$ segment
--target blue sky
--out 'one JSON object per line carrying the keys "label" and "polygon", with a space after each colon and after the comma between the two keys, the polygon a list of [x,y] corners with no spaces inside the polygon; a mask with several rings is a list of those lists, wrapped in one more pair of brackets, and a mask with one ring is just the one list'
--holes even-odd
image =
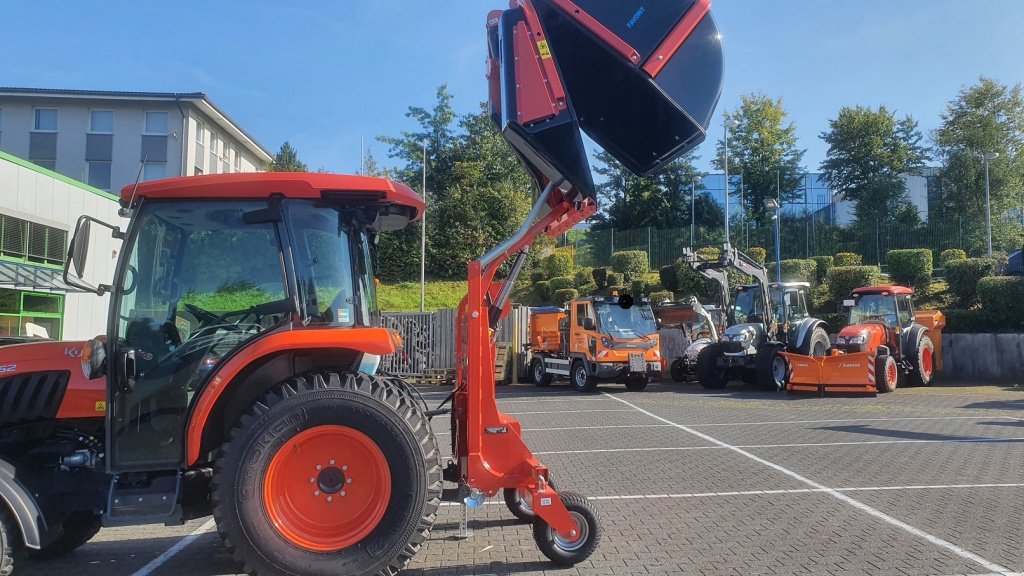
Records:
{"label": "blue sky", "polygon": [[[358,170],[361,135],[379,160],[386,160],[386,149],[373,138],[414,127],[403,114],[409,105],[431,105],[437,85],[448,82],[460,112],[472,111],[484,97],[484,21],[488,10],[506,6],[503,1],[350,0],[331,2],[141,2],[131,3],[38,0],[8,3],[4,9],[5,33],[0,39],[0,85],[29,87],[204,92],[272,151],[289,139],[310,167],[342,172]],[[806,152],[805,165],[813,171],[824,157],[825,148],[818,136],[843,104],[883,105],[917,118],[926,131],[937,127],[944,107],[962,85],[973,83],[981,73],[1011,84],[1024,80],[1024,0],[863,0],[716,0],[712,7],[724,37],[726,80],[719,111],[735,108],[740,93],[756,91],[783,98]],[[699,150],[702,168],[707,169],[720,126]]]}

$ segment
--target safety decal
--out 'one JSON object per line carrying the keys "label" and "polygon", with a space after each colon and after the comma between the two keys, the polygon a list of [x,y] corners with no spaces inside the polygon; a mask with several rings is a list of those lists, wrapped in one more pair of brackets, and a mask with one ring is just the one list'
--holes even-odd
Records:
{"label": "safety decal", "polygon": [[546,60],[551,58],[551,53],[548,44],[545,40],[537,41],[537,47],[541,58]]}

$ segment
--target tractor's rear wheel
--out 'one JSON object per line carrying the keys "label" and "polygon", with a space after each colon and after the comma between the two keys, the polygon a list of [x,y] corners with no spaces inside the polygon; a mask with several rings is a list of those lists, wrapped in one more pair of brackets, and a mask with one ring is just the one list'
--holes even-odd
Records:
{"label": "tractor's rear wheel", "polygon": [[670,364],[670,373],[671,379],[675,382],[684,382],[686,378],[686,372],[684,362],[682,358],[677,358]]}
{"label": "tractor's rear wheel", "polygon": [[575,522],[580,535],[576,540],[567,540],[561,536],[539,516],[535,518],[533,525],[533,534],[539,549],[548,558],[559,565],[572,566],[587,559],[595,550],[601,537],[601,529],[600,522],[596,509],[585,497],[574,493],[566,492],[558,495]]}
{"label": "tractor's rear wheel", "polygon": [[703,348],[698,355],[696,366],[696,372],[701,386],[706,389],[721,389],[725,388],[728,382],[728,371],[727,367],[719,364],[719,360],[721,356],[721,349],[719,343],[712,343]]}
{"label": "tractor's rear wheel", "polygon": [[822,357],[826,356],[831,345],[827,332],[819,326],[814,328],[809,336],[799,349],[799,353],[806,356]]}
{"label": "tractor's rear wheel", "polygon": [[21,534],[17,524],[14,518],[7,509],[6,506],[0,505],[0,576],[9,576],[13,572],[15,563],[23,549],[21,546]]}
{"label": "tractor's rear wheel", "polygon": [[534,357],[531,362],[530,367],[530,379],[536,386],[543,387],[549,386],[552,380],[552,374],[546,372],[542,357]]}
{"label": "tractor's rear wheel", "polygon": [[49,544],[39,550],[31,551],[28,555],[34,559],[52,559],[64,556],[88,542],[98,533],[102,525],[102,516],[91,512],[74,512],[63,521],[63,533]]}
{"label": "tractor's rear wheel", "polygon": [[895,359],[889,355],[882,354],[875,357],[875,385],[878,392],[887,393],[895,391],[898,385],[899,370]]}
{"label": "tractor's rear wheel", "polygon": [[780,344],[765,344],[759,349],[755,358],[755,368],[759,388],[768,391],[777,391],[786,387],[788,367],[785,357],[778,353],[784,349]]}
{"label": "tractor's rear wheel", "polygon": [[216,463],[212,490],[214,518],[227,548],[248,574],[368,575],[392,574],[402,569],[424,543],[435,520],[442,488],[442,472],[438,448],[427,418],[403,384],[362,373],[324,373],[294,378],[266,392],[236,424]]}
{"label": "tractor's rear wheel", "polygon": [[915,355],[910,358],[912,369],[909,374],[911,383],[916,386],[930,386],[934,377],[934,344],[928,336],[923,336],[919,342]]}

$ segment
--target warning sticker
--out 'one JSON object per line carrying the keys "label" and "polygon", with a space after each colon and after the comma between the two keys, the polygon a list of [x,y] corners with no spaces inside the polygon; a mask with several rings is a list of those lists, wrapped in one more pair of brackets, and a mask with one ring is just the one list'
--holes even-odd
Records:
{"label": "warning sticker", "polygon": [[106,402],[104,401],[99,401],[95,402],[95,411],[98,412],[105,412],[106,410]]}
{"label": "warning sticker", "polygon": [[346,323],[350,322],[350,311],[346,308],[338,308],[338,319],[339,323]]}
{"label": "warning sticker", "polygon": [[550,59],[551,55],[550,50],[548,44],[545,40],[542,40],[537,42],[538,51],[542,59]]}

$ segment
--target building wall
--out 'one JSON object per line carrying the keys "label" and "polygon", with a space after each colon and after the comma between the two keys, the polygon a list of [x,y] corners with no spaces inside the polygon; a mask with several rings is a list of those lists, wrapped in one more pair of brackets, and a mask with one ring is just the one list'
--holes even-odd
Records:
{"label": "building wall", "polygon": [[[227,172],[255,172],[263,169],[263,165],[257,158],[247,151],[243,145],[219,124],[194,106],[189,106],[188,115],[188,132],[186,157],[187,161],[185,175],[196,175],[198,167],[202,169],[202,174],[214,174],[225,173],[224,161],[227,160]],[[212,166],[210,153],[212,135],[216,135],[217,149],[217,164]]]}
{"label": "building wall", "polygon": [[[0,155],[0,213],[66,230],[69,243],[79,216],[88,215],[125,229],[127,221],[117,215],[118,205],[114,197],[37,167],[25,167],[25,163]],[[50,334],[69,340],[90,338],[105,332],[109,296],[100,297],[90,293],[65,295],[62,335]],[[121,242],[113,240],[105,228],[93,226],[85,280],[91,283],[111,283]]]}

